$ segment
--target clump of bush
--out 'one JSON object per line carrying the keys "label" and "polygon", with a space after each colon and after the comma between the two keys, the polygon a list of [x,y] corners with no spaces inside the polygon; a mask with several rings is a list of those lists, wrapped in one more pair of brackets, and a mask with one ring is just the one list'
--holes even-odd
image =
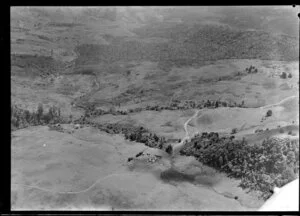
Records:
{"label": "clump of bush", "polygon": [[48,112],[44,112],[43,104],[39,104],[36,111],[31,112],[27,110],[21,108],[17,105],[15,104],[11,106],[11,130],[14,130],[24,128],[30,126],[42,125],[59,123],[64,121],[62,117],[61,116],[61,112],[59,107],[53,106],[48,109]]}
{"label": "clump of bush", "polygon": [[235,140],[234,138],[226,137],[220,137],[215,133],[203,133],[202,135],[192,138],[181,151],[181,154],[195,156],[199,161],[220,171],[227,173],[229,176],[241,179],[240,187],[246,189],[260,191],[262,198],[267,199],[272,195],[270,191],[274,186],[281,187],[299,176],[299,140],[285,140],[281,141],[274,139],[266,139],[260,144],[248,145],[245,139],[241,140]]}
{"label": "clump of bush", "polygon": [[59,124],[50,124],[49,126],[49,130],[54,130],[60,132],[64,132],[65,131],[61,125]]}
{"label": "clump of bush", "polygon": [[282,75],[281,73],[280,78],[285,79],[287,78],[287,76],[286,72],[282,72]]}
{"label": "clump of bush", "polygon": [[263,131],[263,129],[257,129],[256,128],[255,133],[262,133]]}
{"label": "clump of bush", "polygon": [[138,142],[143,143],[147,146],[162,149],[163,145],[167,142],[166,141],[164,137],[159,137],[154,133],[149,132],[148,130],[142,127],[135,127],[137,128],[133,128],[130,130],[126,130],[123,132],[125,137],[125,139],[127,139],[131,141],[135,141]]}
{"label": "clump of bush", "polygon": [[268,117],[272,116],[272,110],[268,110],[266,114],[266,117]]}
{"label": "clump of bush", "polygon": [[231,132],[231,134],[236,134],[237,132],[237,128],[233,128]]}
{"label": "clump of bush", "polygon": [[253,73],[257,73],[258,71],[258,69],[254,66],[251,65],[249,68],[246,68],[246,72],[249,74]]}
{"label": "clump of bush", "polygon": [[165,150],[167,153],[171,155],[173,150],[173,149],[171,145],[168,145],[166,149]]}
{"label": "clump of bush", "polygon": [[96,108],[94,104],[89,104],[91,105],[86,105],[85,110],[85,114],[83,114],[87,117],[94,117],[108,114],[117,115],[127,115],[128,113],[127,111],[117,110],[114,108],[116,107],[112,107],[108,110],[107,111],[102,109],[96,109]]}
{"label": "clump of bush", "polygon": [[123,134],[125,138],[125,139],[142,143],[149,147],[162,149],[162,148],[166,142],[166,140],[164,137],[160,137],[158,136],[154,133],[143,127],[134,126],[129,124],[109,123],[102,124],[93,122],[91,122],[84,117],[86,116],[82,116],[82,117],[74,121],[74,123],[79,124],[84,124],[91,125],[98,128],[99,130],[104,131],[107,133],[114,134]]}

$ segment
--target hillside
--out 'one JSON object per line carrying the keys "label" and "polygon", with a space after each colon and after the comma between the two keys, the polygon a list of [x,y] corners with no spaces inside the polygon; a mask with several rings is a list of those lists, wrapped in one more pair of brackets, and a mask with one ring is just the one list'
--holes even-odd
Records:
{"label": "hillside", "polygon": [[[15,209],[76,209],[81,208],[120,210],[124,209],[193,210],[249,211],[258,209],[271,194],[269,188],[282,186],[299,176],[299,161],[290,159],[300,153],[293,145],[299,142],[299,22],[297,15],[300,9],[285,6],[245,7],[240,6],[224,7],[138,7],[119,7],[11,7],[11,103],[12,157],[12,202]],[[272,159],[267,178],[262,171],[252,167],[241,168],[243,163],[253,164],[248,157],[242,157],[240,151]],[[275,147],[283,152],[280,156],[282,173],[273,167],[276,158],[270,156]],[[225,154],[236,169],[224,168]],[[258,160],[262,168],[266,166],[263,160]],[[242,178],[239,169],[246,173]],[[233,157],[238,157],[240,161],[234,161]],[[262,179],[258,184],[254,178]],[[255,172],[255,178],[248,174]],[[225,150],[233,147],[232,152]]]}

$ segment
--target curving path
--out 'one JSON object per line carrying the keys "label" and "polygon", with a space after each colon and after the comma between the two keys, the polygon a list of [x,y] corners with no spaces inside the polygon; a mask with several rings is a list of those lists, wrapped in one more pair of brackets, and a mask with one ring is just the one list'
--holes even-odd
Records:
{"label": "curving path", "polygon": [[271,104],[264,106],[258,108],[262,109],[270,107],[279,105],[284,102],[292,98],[297,98],[295,97],[299,98],[299,96],[295,95],[294,96],[290,96],[284,99],[277,103]]}
{"label": "curving path", "polygon": [[98,183],[108,178],[113,176],[128,175],[134,175],[134,173],[125,173],[117,174],[119,173],[115,173],[108,175],[104,177],[100,178],[94,183],[92,185],[85,189],[78,191],[64,191],[66,192],[56,191],[52,190],[43,188],[37,186],[33,186],[17,183],[10,183],[13,185],[20,185],[25,187],[30,188],[41,190],[47,192],[62,194],[76,194],[86,192],[92,188]]}
{"label": "curving path", "polygon": [[[184,127],[186,134],[186,136],[184,137],[180,143],[173,145],[173,152],[172,157],[175,157],[182,148],[184,147],[185,143],[186,140],[190,139],[189,133],[187,129],[187,126],[190,121],[197,116],[200,110],[197,110],[194,115],[190,118],[184,123]],[[259,107],[260,109],[269,108],[267,107],[277,106],[288,100],[293,99],[291,98],[295,98],[299,97],[297,95],[293,95],[286,98],[277,103],[271,104],[265,106]]]}
{"label": "curving path", "polygon": [[197,117],[197,116],[200,111],[201,110],[199,110],[195,111],[195,114],[184,123],[184,129],[186,133],[185,137],[182,139],[180,143],[173,145],[173,150],[172,155],[173,159],[180,151],[184,146],[185,145],[185,141],[191,138],[190,137],[190,136],[187,128],[188,124],[193,118]]}

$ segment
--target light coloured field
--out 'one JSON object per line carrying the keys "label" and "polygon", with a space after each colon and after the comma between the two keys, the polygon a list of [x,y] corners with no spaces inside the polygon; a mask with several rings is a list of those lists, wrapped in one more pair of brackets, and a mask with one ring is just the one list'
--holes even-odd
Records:
{"label": "light coloured field", "polygon": [[[273,105],[269,105],[261,108],[233,108],[223,107],[216,109],[206,109],[202,110],[198,113],[198,117],[193,119],[191,125],[194,125],[194,131],[199,132],[216,132],[231,133],[232,129],[236,128],[238,133],[234,136],[242,137],[246,135],[251,135],[252,137],[257,129],[264,130],[268,129],[274,131],[271,133],[264,133],[263,137],[261,137],[262,134],[256,136],[260,136],[260,140],[267,137],[271,136],[276,136],[280,135],[278,127],[287,127],[291,126],[291,131],[294,131],[294,136],[298,137],[295,131],[298,126],[299,128],[299,112],[298,108],[299,100],[299,96],[294,96]],[[272,115],[269,117],[265,117],[268,110],[272,110]],[[286,136],[289,130],[287,128],[285,132]]]}
{"label": "light coloured field", "polygon": [[184,122],[188,119],[194,114],[193,110],[188,110],[182,111],[178,110],[172,111],[164,110],[159,112],[155,111],[144,111],[137,113],[132,113],[128,115],[120,116],[106,115],[100,116],[92,120],[101,123],[129,123],[133,125],[139,126],[143,126],[149,129],[160,136],[164,136],[171,139],[174,138],[181,138],[185,136],[185,131],[183,127]]}
{"label": "light coloured field", "polygon": [[[147,162],[146,158],[127,163],[127,157],[133,157],[139,152],[148,148],[141,144],[128,142],[118,135],[111,136],[91,128],[83,128],[71,134],[49,131],[47,127],[33,127],[13,132],[12,145],[12,209],[42,209],[46,210],[63,209],[95,209],[113,209],[118,210],[122,209],[175,210],[250,210],[257,209],[263,202],[237,187],[238,181],[229,179],[203,166],[192,157],[181,157],[175,164],[175,168],[171,170],[168,158],[163,158],[153,163]],[[148,149],[148,154],[156,154],[157,149]],[[238,196],[238,200],[234,200],[231,196]],[[63,127],[71,129],[67,124]],[[160,173],[164,173],[162,178]]]}

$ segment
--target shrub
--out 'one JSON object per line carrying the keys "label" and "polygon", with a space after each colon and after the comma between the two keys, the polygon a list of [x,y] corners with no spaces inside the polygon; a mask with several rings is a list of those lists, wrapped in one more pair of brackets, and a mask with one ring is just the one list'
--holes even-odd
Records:
{"label": "shrub", "polygon": [[290,73],[289,72],[288,78],[292,78],[292,74]]}
{"label": "shrub", "polygon": [[279,131],[280,133],[284,133],[284,129],[282,128],[280,128]]}
{"label": "shrub", "polygon": [[285,79],[287,78],[287,76],[286,72],[282,72],[282,75],[281,73],[280,78]]}
{"label": "shrub", "polygon": [[171,145],[168,145],[165,151],[169,154],[172,154],[172,150],[173,150]]}
{"label": "shrub", "polygon": [[292,131],[290,131],[289,130],[288,135],[292,135]]}
{"label": "shrub", "polygon": [[43,112],[43,106],[41,103],[38,105],[37,114],[38,121],[41,121],[42,120]]}
{"label": "shrub", "polygon": [[268,110],[266,114],[266,117],[268,117],[272,116],[272,110]]}
{"label": "shrub", "polygon": [[237,133],[237,128],[233,128],[231,132],[231,134],[233,134]]}

